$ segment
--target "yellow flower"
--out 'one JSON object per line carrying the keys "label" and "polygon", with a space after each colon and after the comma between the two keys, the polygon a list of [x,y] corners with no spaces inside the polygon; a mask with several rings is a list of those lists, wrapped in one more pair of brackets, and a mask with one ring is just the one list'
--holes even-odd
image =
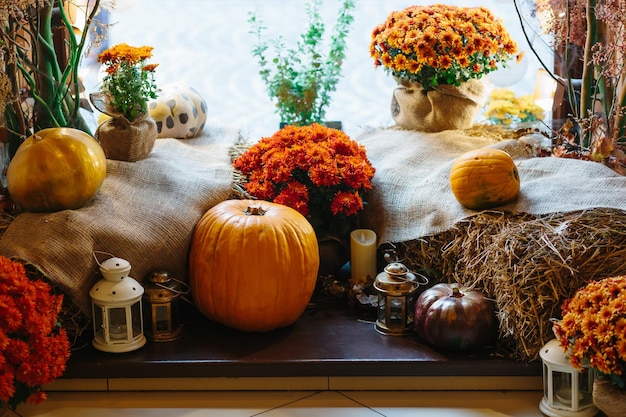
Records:
{"label": "yellow flower", "polygon": [[513,91],[509,89],[502,88],[500,89],[494,89],[490,95],[486,105],[486,109],[484,113],[485,117],[493,123],[509,125],[515,123],[536,121],[544,118],[544,110],[534,102],[533,96],[527,95],[517,97]]}

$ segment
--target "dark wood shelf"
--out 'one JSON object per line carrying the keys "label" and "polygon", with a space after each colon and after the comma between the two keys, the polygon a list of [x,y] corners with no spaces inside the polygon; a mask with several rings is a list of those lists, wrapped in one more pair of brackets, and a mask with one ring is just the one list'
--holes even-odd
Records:
{"label": "dark wood shelf", "polygon": [[240,332],[209,321],[188,304],[184,309],[184,330],[182,338],[171,342],[148,342],[145,346],[133,352],[121,353],[105,353],[92,348],[88,334],[83,344],[73,351],[63,378],[133,378],[236,377],[323,376],[541,376],[541,363],[527,363],[506,358],[496,352],[495,348],[472,353],[449,353],[438,351],[420,342],[415,334],[401,337],[384,335],[377,332],[373,323],[361,319],[348,305],[335,305],[309,308],[296,323],[289,327],[262,334],[255,334]]}

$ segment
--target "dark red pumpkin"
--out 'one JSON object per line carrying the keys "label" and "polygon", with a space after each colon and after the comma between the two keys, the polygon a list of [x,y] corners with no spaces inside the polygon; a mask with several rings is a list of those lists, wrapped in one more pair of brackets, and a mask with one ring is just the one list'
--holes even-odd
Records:
{"label": "dark red pumpkin", "polygon": [[421,293],[416,302],[414,322],[416,331],[422,339],[435,346],[448,350],[469,350],[484,346],[495,340],[497,325],[494,305],[492,301],[486,298],[482,292],[471,290],[457,284],[439,283]]}

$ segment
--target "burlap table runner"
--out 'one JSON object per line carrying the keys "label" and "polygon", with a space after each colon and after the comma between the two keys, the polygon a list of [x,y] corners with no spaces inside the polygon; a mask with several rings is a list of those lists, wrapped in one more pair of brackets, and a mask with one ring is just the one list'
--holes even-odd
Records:
{"label": "burlap table runner", "polygon": [[488,137],[477,137],[458,130],[452,130],[430,133],[394,128],[367,131],[355,139],[365,146],[368,157],[377,170],[373,180],[373,188],[363,215],[364,226],[373,229],[377,232],[379,244],[405,242],[447,231],[456,223],[478,212],[463,208],[456,200],[449,187],[449,171],[455,158],[466,151],[486,146],[504,149],[512,154],[517,163],[521,180],[520,198],[515,202],[498,208],[498,210],[536,214],[568,212],[600,207],[626,209],[626,178],[598,163],[570,159],[529,157],[533,151],[520,141],[514,140],[501,141]]}
{"label": "burlap table runner", "polygon": [[[206,127],[202,136],[194,139],[158,139],[149,158],[137,162],[107,161],[107,176],[98,194],[85,206],[78,210],[67,210],[49,214],[23,213],[12,222],[0,241],[0,254],[25,260],[40,268],[45,275],[62,288],[82,312],[90,316],[89,290],[97,280],[101,279],[93,251],[102,251],[127,260],[132,268],[130,275],[141,282],[153,270],[164,270],[181,279],[186,279],[188,250],[194,227],[204,212],[216,204],[228,198],[232,188],[232,168],[230,163],[229,150],[239,137],[238,129]],[[101,261],[108,258],[100,256]]]}

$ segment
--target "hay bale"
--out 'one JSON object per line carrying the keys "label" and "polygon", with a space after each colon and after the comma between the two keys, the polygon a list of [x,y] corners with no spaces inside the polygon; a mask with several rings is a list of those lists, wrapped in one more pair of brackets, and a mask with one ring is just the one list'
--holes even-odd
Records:
{"label": "hay bale", "polygon": [[456,282],[484,292],[495,301],[500,324],[499,345],[513,358],[529,361],[536,360],[541,347],[554,337],[550,318],[560,318],[560,304],[588,281],[626,274],[626,211],[599,208],[585,211],[537,216],[526,214],[486,211],[460,222],[451,230],[441,234],[397,245],[398,251],[412,269],[433,269],[441,272],[441,281]]}

